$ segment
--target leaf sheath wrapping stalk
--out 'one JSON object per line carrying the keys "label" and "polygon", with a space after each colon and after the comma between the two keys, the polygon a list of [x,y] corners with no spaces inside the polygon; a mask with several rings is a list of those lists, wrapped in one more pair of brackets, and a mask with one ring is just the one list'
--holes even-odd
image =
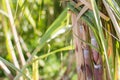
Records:
{"label": "leaf sheath wrapping stalk", "polygon": [[[92,54],[93,58],[94,72],[94,80],[103,80],[103,73],[102,62],[102,58],[100,54],[99,55],[99,51],[98,53],[95,49],[92,48]],[[92,34],[92,31],[91,33],[91,44],[98,48],[98,46],[97,42],[95,38]]]}
{"label": "leaf sheath wrapping stalk", "polygon": [[[91,54],[89,53],[91,53],[88,45],[84,42],[82,42],[82,44],[83,52],[82,52],[84,56],[85,65],[86,79],[87,80],[92,80],[93,76],[92,66],[91,59]],[[84,21],[80,20],[80,26],[81,24],[80,28],[81,26],[82,35],[82,39],[87,42],[89,42],[89,28]]]}
{"label": "leaf sheath wrapping stalk", "polygon": [[82,51],[81,42],[80,42],[78,37],[76,36],[79,36],[80,32],[78,28],[77,20],[76,15],[72,13],[72,23],[73,29],[72,27],[73,31],[73,35],[75,48],[76,59],[77,69],[78,76],[78,80],[85,80],[85,69],[84,58],[82,57],[84,57],[82,53]]}
{"label": "leaf sheath wrapping stalk", "polygon": [[92,73],[93,75],[92,71],[91,62],[90,56],[90,52],[88,48],[89,47],[85,47],[83,51],[85,63],[86,75],[86,80],[92,80]]}

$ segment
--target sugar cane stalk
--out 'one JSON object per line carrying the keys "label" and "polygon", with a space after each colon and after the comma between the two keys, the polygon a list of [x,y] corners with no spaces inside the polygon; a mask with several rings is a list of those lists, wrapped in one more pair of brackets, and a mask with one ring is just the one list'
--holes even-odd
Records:
{"label": "sugar cane stalk", "polygon": [[[102,62],[102,58],[98,51],[96,51],[93,47],[92,50],[93,61],[94,69],[94,80],[103,80],[103,69]],[[96,40],[92,32],[93,31],[90,32],[91,36],[91,44],[97,48],[98,48],[98,45]]]}
{"label": "sugar cane stalk", "polygon": [[[90,55],[91,57],[90,52],[89,46],[85,43],[83,43],[82,47],[83,45],[83,52],[85,64],[86,78],[86,80],[92,80],[93,78],[93,74],[91,62],[91,58]],[[83,33],[81,34],[83,34],[82,39],[85,41],[89,42],[89,29],[87,25],[83,22],[82,22],[81,26],[82,24],[82,29]]]}
{"label": "sugar cane stalk", "polygon": [[77,65],[78,79],[81,80],[92,80],[92,73],[91,60],[90,55],[89,46],[87,45],[83,42],[79,40],[79,38],[85,41],[87,40],[88,34],[85,32],[88,32],[87,26],[82,23],[82,22],[83,21],[79,22],[75,19],[77,19],[75,14],[72,14],[72,19],[73,31],[74,43],[75,47],[76,61]]}
{"label": "sugar cane stalk", "polygon": [[81,42],[80,42],[78,37],[76,37],[80,35],[80,32],[78,27],[77,18],[75,14],[73,12],[72,15],[72,23],[73,29],[72,27],[73,33],[73,35],[75,48],[76,60],[77,68],[78,80],[86,80],[85,77],[85,70],[84,57],[82,51],[82,49]]}

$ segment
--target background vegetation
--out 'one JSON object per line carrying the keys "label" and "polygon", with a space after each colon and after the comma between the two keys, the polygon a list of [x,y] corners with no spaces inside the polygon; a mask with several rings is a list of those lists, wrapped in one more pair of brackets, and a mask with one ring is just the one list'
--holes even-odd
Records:
{"label": "background vegetation", "polygon": [[[27,68],[30,79],[36,80],[35,76],[38,78],[38,76],[37,76],[33,74],[39,74],[39,79],[50,80],[58,80],[64,78],[64,77],[69,78],[74,78],[74,76],[76,76],[75,70],[74,55],[72,51],[71,52],[72,48],[74,47],[71,47],[72,43],[72,38],[70,26],[68,26],[67,14],[67,10],[63,11],[65,12],[61,13],[66,6],[61,6],[60,4],[60,0],[24,0],[1,0],[0,3],[0,31],[0,56],[11,63],[6,65],[9,71],[7,72],[2,64],[2,63],[6,64],[6,62],[2,61],[0,70],[0,75],[1,79],[3,79],[7,78],[12,80],[14,76],[15,79],[18,80],[15,76],[20,72],[19,70],[23,68],[28,60],[32,54],[36,54],[36,58],[39,57],[39,62],[32,62]],[[18,36],[19,41],[15,42],[16,38],[14,36],[15,33],[17,38]],[[20,44],[19,48],[17,46],[18,42]],[[22,73],[26,74],[26,71],[25,73],[24,69]],[[59,18],[58,16],[62,13],[62,15]],[[12,21],[9,17],[10,15],[12,19],[13,17]],[[19,49],[21,49],[20,53],[18,48]],[[35,66],[33,65],[37,65],[40,67]],[[12,26],[16,28],[13,29]],[[10,74],[9,76],[9,72],[10,70]],[[19,56],[24,55],[21,57]],[[9,13],[12,12],[12,14]],[[71,51],[67,51],[68,50],[69,50]],[[53,55],[48,55],[51,54]],[[33,68],[35,67],[36,69]],[[38,72],[35,71],[37,70]]]}

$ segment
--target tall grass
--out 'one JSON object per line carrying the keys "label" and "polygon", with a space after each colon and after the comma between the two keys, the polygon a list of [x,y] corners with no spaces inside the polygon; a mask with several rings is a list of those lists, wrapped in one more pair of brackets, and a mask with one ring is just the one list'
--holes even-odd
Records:
{"label": "tall grass", "polygon": [[[77,70],[77,77],[75,79],[82,80],[119,80],[120,78],[119,69],[120,71],[120,22],[119,24],[120,16],[120,5],[119,0],[109,1],[111,0],[66,0],[61,2],[67,6],[56,19],[56,15],[60,14],[55,11],[59,11],[58,2],[54,0],[53,3],[49,0],[34,1],[20,0],[2,0],[0,4],[1,4],[0,9],[0,20],[2,27],[3,33],[4,33],[3,37],[5,38],[5,43],[6,49],[1,52],[6,50],[8,54],[7,55],[8,58],[1,56],[0,59],[0,65],[5,74],[10,80],[14,79],[15,80],[27,80],[33,79],[31,80],[46,79],[53,79],[57,80],[66,78],[67,79],[74,79]],[[67,51],[73,50],[74,48],[75,54],[76,69],[74,71],[74,66],[70,67],[65,65],[67,60],[69,59],[65,57],[72,54],[62,54],[65,53],[72,53]],[[68,61],[70,66],[72,65],[73,61]],[[56,35],[60,30],[64,31]],[[74,46],[69,44],[73,43],[72,42],[72,38]],[[55,19],[54,23],[50,23]],[[99,1],[102,4],[98,4]],[[52,4],[55,7],[51,7]],[[71,25],[72,27],[72,33],[71,30]],[[68,58],[72,60],[74,59]],[[54,11],[56,14],[55,16]],[[59,54],[54,53],[61,53]],[[73,35],[73,37],[70,36]],[[48,26],[50,27],[45,27]]]}

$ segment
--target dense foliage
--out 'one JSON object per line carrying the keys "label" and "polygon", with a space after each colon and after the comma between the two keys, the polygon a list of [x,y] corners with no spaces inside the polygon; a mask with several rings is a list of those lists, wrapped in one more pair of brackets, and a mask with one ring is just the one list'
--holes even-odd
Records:
{"label": "dense foliage", "polygon": [[[89,73],[92,80],[97,80],[101,76],[103,77],[99,79],[108,80],[119,80],[120,64],[120,22],[119,24],[120,18],[120,0],[1,0],[0,3],[0,78],[8,80],[18,80],[18,79],[22,80],[26,79],[35,80],[75,80],[80,79],[84,80],[86,78],[87,80]],[[102,66],[101,71],[103,75],[98,76],[100,71],[94,70],[95,66],[93,65],[98,65]],[[84,51],[87,50],[90,52],[89,57],[89,61],[85,56]],[[91,67],[91,72],[84,66],[81,67],[81,64],[83,64]],[[92,38],[94,38],[96,42],[92,42]],[[80,73],[78,72],[84,70],[86,72]],[[82,33],[79,32],[79,30],[82,31],[84,29]],[[80,27],[82,25],[82,29]]]}

